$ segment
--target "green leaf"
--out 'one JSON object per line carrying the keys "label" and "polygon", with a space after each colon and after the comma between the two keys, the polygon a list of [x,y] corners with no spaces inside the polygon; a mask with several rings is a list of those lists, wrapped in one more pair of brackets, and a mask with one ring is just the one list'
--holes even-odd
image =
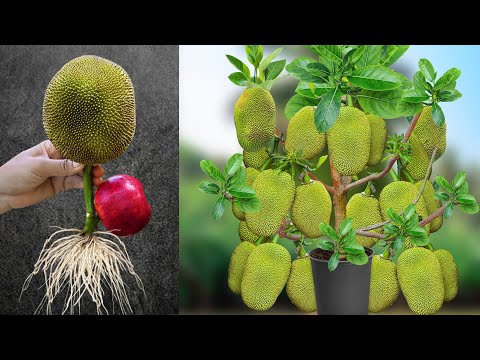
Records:
{"label": "green leaf", "polygon": [[227,58],[230,62],[233,65],[245,75],[247,79],[250,78],[250,71],[247,65],[242,62],[242,61],[235,57],[230,55],[226,55]]}
{"label": "green leaf", "polygon": [[329,251],[333,251],[334,247],[334,244],[330,241],[326,239],[320,239],[317,244],[318,247],[324,250]]}
{"label": "green leaf", "polygon": [[260,85],[260,87],[268,91],[270,91],[270,90],[272,86],[275,81],[276,80],[267,80],[263,81]]}
{"label": "green leaf", "polygon": [[397,237],[393,243],[393,248],[394,252],[397,252],[402,249],[402,248],[404,244],[404,237],[400,235],[400,236]]}
{"label": "green leaf", "polygon": [[353,220],[352,218],[347,218],[343,220],[339,227],[338,232],[340,235],[340,237],[344,237],[352,228]]}
{"label": "green leaf", "polygon": [[356,64],[362,57],[366,49],[366,46],[364,45],[359,47],[354,51],[354,52],[351,59],[351,63]]}
{"label": "green leaf", "polygon": [[368,91],[364,90],[357,95],[357,98],[364,112],[371,113],[386,119],[395,119],[403,116],[416,115],[422,110],[423,106],[420,104],[404,102],[402,99],[404,92],[403,90],[397,90],[381,92],[377,91]]}
{"label": "green leaf", "polygon": [[252,198],[246,199],[235,199],[233,202],[239,210],[246,212],[255,212],[259,210],[260,210],[261,206],[259,199],[256,197]]}
{"label": "green leaf", "polygon": [[229,158],[224,168],[225,175],[226,173],[228,178],[234,175],[241,166],[243,161],[243,155],[239,153],[236,153]]}
{"label": "green leaf", "polygon": [[306,82],[300,81],[297,86],[295,90],[295,92],[304,97],[310,98],[312,99],[316,99],[319,97],[314,94],[313,89],[314,84]]}
{"label": "green leaf", "polygon": [[355,229],[351,228],[346,234],[347,235],[343,236],[339,243],[340,246],[342,247],[347,246],[351,244],[355,244],[356,242],[356,233]]}
{"label": "green leaf", "polygon": [[389,60],[398,49],[399,48],[395,45],[385,45],[382,53],[382,57],[380,62],[383,66]]}
{"label": "green leaf", "polygon": [[423,227],[419,226],[416,226],[412,228],[407,230],[408,235],[412,236],[416,236],[418,237],[426,235],[426,231]]}
{"label": "green leaf", "polygon": [[312,63],[309,63],[306,68],[306,72],[307,71],[311,74],[321,79],[323,79],[323,81],[327,81],[329,75],[329,71],[323,64],[316,62]]}
{"label": "green leaf", "polygon": [[434,197],[439,200],[444,201],[448,201],[450,199],[450,195],[447,193],[441,191],[437,191],[436,193],[435,191]]}
{"label": "green leaf", "polygon": [[478,203],[477,202],[474,196],[470,194],[463,194],[457,196],[456,199],[459,204],[469,205],[474,204]]}
{"label": "green leaf", "polygon": [[469,192],[469,186],[467,181],[466,181],[455,191],[456,195],[463,194],[465,194]]}
{"label": "green leaf", "polygon": [[205,193],[212,194],[218,194],[220,191],[220,187],[217,185],[213,183],[207,181],[203,181],[197,185],[197,189]]}
{"label": "green leaf", "polygon": [[230,184],[232,185],[235,184],[239,185],[241,184],[245,184],[246,178],[246,171],[244,167],[240,167],[235,174],[230,180]]}
{"label": "green leaf", "polygon": [[475,204],[461,204],[458,206],[462,209],[461,210],[468,214],[475,214],[479,212],[479,206],[476,202]]}
{"label": "green leaf", "polygon": [[453,203],[449,203],[446,208],[444,212],[444,218],[447,219],[452,216],[454,206]]}
{"label": "green leaf", "polygon": [[322,78],[314,75],[307,70],[308,65],[312,63],[316,63],[316,61],[308,57],[299,57],[286,66],[286,69],[289,74],[298,80],[303,81],[316,83],[314,82],[325,82]]}
{"label": "green leaf", "polygon": [[442,90],[448,87],[451,83],[456,81],[459,77],[461,75],[461,71],[459,69],[455,68],[451,68],[443,75],[438,79],[434,86],[435,91],[436,90]]}
{"label": "green leaf", "polygon": [[418,93],[422,93],[428,90],[431,94],[432,86],[428,84],[424,76],[421,72],[422,71],[418,71],[414,74],[413,81],[414,88]]}
{"label": "green leaf", "polygon": [[337,233],[335,231],[329,224],[325,223],[321,223],[319,226],[321,232],[332,240],[336,241],[340,241],[339,240]]}
{"label": "green leaf", "polygon": [[387,245],[387,242],[385,240],[381,239],[377,242],[378,245],[383,247]]}
{"label": "green leaf", "polygon": [[314,94],[315,96],[320,97],[327,93],[327,92],[336,88],[336,87],[329,83],[315,83],[313,88]]}
{"label": "green leaf", "polygon": [[441,108],[437,103],[433,103],[432,106],[432,118],[435,124],[439,127],[440,127],[444,124],[445,120],[445,117],[443,112]]}
{"label": "green leaf", "polygon": [[225,180],[226,180],[224,176],[213,162],[209,160],[203,160],[200,162],[200,166],[203,172],[208,176],[213,179],[221,182],[225,182]]}
{"label": "green leaf", "polygon": [[416,210],[416,206],[413,204],[411,204],[404,210],[403,215],[404,219],[407,220],[408,220],[415,214]]}
{"label": "green leaf", "polygon": [[284,60],[277,61],[273,62],[267,66],[266,71],[266,75],[265,79],[268,80],[272,80],[278,77],[283,70],[285,66],[286,62],[285,58]]}
{"label": "green leaf", "polygon": [[327,160],[328,156],[329,155],[324,155],[320,157],[317,163],[316,167],[317,169]]}
{"label": "green leaf", "polygon": [[458,90],[454,89],[450,90],[441,91],[438,96],[439,96],[439,101],[444,102],[452,102],[462,97],[462,95]]}
{"label": "green leaf", "polygon": [[257,69],[263,57],[263,47],[260,45],[246,45],[246,50],[248,61]]}
{"label": "green leaf", "polygon": [[212,217],[216,220],[217,220],[223,216],[225,207],[225,199],[223,196],[217,200],[212,210]]}
{"label": "green leaf", "polygon": [[402,100],[407,102],[414,103],[422,103],[430,99],[430,96],[425,93],[419,93],[415,90],[409,90],[411,91],[406,91],[402,97]]}
{"label": "green leaf", "polygon": [[328,268],[330,272],[334,271],[337,267],[339,263],[339,252],[337,251],[335,251],[331,256],[328,262]]}
{"label": "green leaf", "polygon": [[385,232],[389,234],[395,234],[399,233],[400,229],[398,226],[392,223],[387,223],[389,224],[385,224],[384,227],[383,226]]}
{"label": "green leaf", "polygon": [[435,182],[442,188],[447,191],[447,192],[452,193],[454,192],[454,188],[451,185],[444,177],[439,175],[435,178]]}
{"label": "green leaf", "polygon": [[260,64],[258,68],[259,73],[263,72],[272,61],[282,52],[283,48],[277,48],[270,54],[263,59]]}
{"label": "green leaf", "polygon": [[382,52],[382,46],[380,45],[365,45],[366,48],[359,60],[356,64],[359,67],[363,67],[372,65],[376,65],[380,63]]}
{"label": "green leaf", "polygon": [[410,45],[397,45],[397,49],[395,53],[384,63],[385,66],[389,66],[393,64],[408,50],[409,46]]}
{"label": "green leaf", "polygon": [[239,86],[245,86],[247,83],[248,79],[243,72],[236,72],[231,74],[228,77],[230,81]]}
{"label": "green leaf", "polygon": [[308,45],[307,48],[308,48],[316,53],[321,57],[323,57],[337,64],[341,64],[342,62],[342,54],[341,50],[338,45]]}
{"label": "green leaf", "polygon": [[353,242],[346,244],[348,245],[343,246],[343,250],[348,253],[353,254],[365,253],[364,247],[356,242],[354,240]]}
{"label": "green leaf", "polygon": [[306,106],[314,106],[318,104],[318,100],[306,98],[298,94],[294,94],[287,103],[285,107],[285,113],[286,117],[290,120],[299,110]]}
{"label": "green leaf", "polygon": [[392,90],[401,86],[402,82],[394,71],[386,67],[379,65],[369,65],[371,66],[366,66],[353,71],[351,75],[347,76],[348,80],[354,85],[367,90],[378,91]]}
{"label": "green leaf", "polygon": [[429,82],[434,82],[436,77],[436,73],[433,67],[433,66],[428,59],[420,59],[418,63],[420,70],[424,76],[426,80],[431,81]]}
{"label": "green leaf", "polygon": [[426,246],[430,241],[429,242],[429,237],[426,235],[422,235],[424,236],[412,236],[409,238],[411,243],[415,246]]}
{"label": "green leaf", "polygon": [[401,216],[397,214],[393,208],[388,208],[386,211],[387,216],[395,223],[398,224],[403,224],[403,220]]}
{"label": "green leaf", "polygon": [[458,188],[465,182],[467,174],[463,171],[457,173],[454,179],[453,183],[453,187],[456,189]]}
{"label": "green leaf", "polygon": [[228,190],[229,193],[236,198],[250,198],[255,197],[256,194],[254,189],[250,186],[246,185],[232,185]]}
{"label": "green leaf", "polygon": [[415,212],[413,216],[408,220],[407,220],[405,224],[407,227],[407,229],[410,228],[417,226],[419,222],[419,216],[417,212]]}
{"label": "green leaf", "polygon": [[347,260],[351,263],[355,265],[363,265],[367,263],[368,261],[368,257],[365,252],[364,250],[362,253],[357,253],[353,254],[349,253],[346,255]]}
{"label": "green leaf", "polygon": [[341,98],[342,94],[336,87],[335,89],[331,89],[324,94],[317,107],[315,111],[314,116],[315,126],[318,132],[326,132],[333,124],[337,118],[339,114],[341,105]]}

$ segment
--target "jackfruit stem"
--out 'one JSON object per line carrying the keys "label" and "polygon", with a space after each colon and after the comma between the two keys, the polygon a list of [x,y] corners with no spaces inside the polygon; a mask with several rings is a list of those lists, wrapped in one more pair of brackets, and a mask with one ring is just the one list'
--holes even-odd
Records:
{"label": "jackfruit stem", "polygon": [[271,242],[273,243],[277,243],[280,237],[279,234],[275,234],[275,235]]}
{"label": "jackfruit stem", "polygon": [[434,250],[434,248],[431,243],[428,243],[428,244],[424,246],[426,248],[432,251]]}
{"label": "jackfruit stem", "polygon": [[94,200],[92,174],[92,165],[88,164],[84,167],[83,174],[84,198],[86,208],[86,212],[85,225],[83,229],[83,234],[87,234],[89,235],[93,233],[99,221],[98,215],[96,213],[94,206]]}
{"label": "jackfruit stem", "polygon": [[353,99],[351,95],[347,94],[346,97],[347,102],[347,106],[353,107],[354,106],[353,101]]}
{"label": "jackfruit stem", "polygon": [[371,185],[372,187],[372,181],[369,181],[367,184],[367,185],[364,192],[366,196],[371,196],[372,194]]}
{"label": "jackfruit stem", "polygon": [[259,237],[255,243],[257,245],[259,245],[263,243],[266,239],[266,237]]}
{"label": "jackfruit stem", "polygon": [[269,168],[273,161],[273,157],[272,159],[271,157],[267,159],[262,165],[259,170],[260,170],[260,172],[265,170]]}
{"label": "jackfruit stem", "polygon": [[409,172],[405,169],[404,168],[401,172],[401,176],[409,182],[411,183],[415,183],[415,181]]}
{"label": "jackfruit stem", "polygon": [[387,246],[383,254],[383,258],[388,259],[390,258],[390,255],[389,246]]}
{"label": "jackfruit stem", "polygon": [[399,181],[399,178],[396,172],[392,169],[390,169],[389,173],[392,178],[394,182]]}

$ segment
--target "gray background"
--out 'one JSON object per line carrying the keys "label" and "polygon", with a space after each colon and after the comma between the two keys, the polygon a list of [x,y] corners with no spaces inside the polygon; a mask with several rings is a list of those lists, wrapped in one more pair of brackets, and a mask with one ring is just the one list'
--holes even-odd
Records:
{"label": "gray background", "polygon": [[[137,124],[135,136],[125,153],[118,158],[104,165],[106,172],[104,178],[117,174],[125,173],[137,177],[143,184],[147,199],[152,207],[152,215],[149,224],[139,233],[124,240],[132,262],[145,287],[146,297],[138,290],[129,276],[124,276],[130,288],[130,300],[136,314],[166,314],[178,312],[178,46],[0,46],[0,166],[18,153],[47,139],[42,124],[42,106],[45,90],[51,78],[68,61],[79,56],[89,54],[101,56],[116,62],[126,70],[134,83],[137,112]],[[23,282],[32,270],[45,239],[54,231],[49,225],[82,228],[85,213],[82,190],[71,190],[37,205],[0,214],[0,314],[33,314],[43,295],[43,279],[41,274],[36,276],[19,302],[19,297]],[[82,304],[82,314],[95,314],[95,308],[88,297]],[[53,313],[60,313],[62,303],[60,299],[53,308]],[[107,301],[107,309],[111,310],[111,304]]]}

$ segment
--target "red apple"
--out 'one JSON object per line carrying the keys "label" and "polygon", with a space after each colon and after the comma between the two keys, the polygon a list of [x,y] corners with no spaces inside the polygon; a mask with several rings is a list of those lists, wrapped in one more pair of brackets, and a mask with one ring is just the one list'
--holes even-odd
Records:
{"label": "red apple", "polygon": [[123,174],[113,176],[106,180],[98,187],[94,197],[94,205],[100,219],[107,229],[118,236],[127,236],[132,235],[138,232],[148,224],[151,214],[151,208],[145,196],[142,184],[138,179],[129,175]]}

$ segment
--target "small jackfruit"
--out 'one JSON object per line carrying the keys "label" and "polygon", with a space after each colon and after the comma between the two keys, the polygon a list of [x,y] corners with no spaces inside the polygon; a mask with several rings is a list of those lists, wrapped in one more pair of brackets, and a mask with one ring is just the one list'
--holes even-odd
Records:
{"label": "small jackfruit", "polygon": [[411,147],[410,160],[405,168],[410,174],[415,181],[420,180],[424,178],[427,172],[429,166],[430,160],[420,141],[418,139],[415,134],[411,134],[409,141]]}
{"label": "small jackfruit", "polygon": [[[349,217],[353,219],[352,225],[354,229],[360,229],[383,221],[380,209],[379,201],[375,197],[357,193],[351,197],[346,206],[346,217]],[[375,238],[357,235],[356,238],[357,243],[365,247],[371,248],[376,242]],[[371,232],[382,233],[382,227],[377,229],[371,230]]]}
{"label": "small jackfruit", "polygon": [[244,150],[251,152],[258,151],[267,146],[270,139],[274,136],[275,128],[276,111],[274,99],[269,92],[261,88],[247,88],[242,94],[235,105],[234,112],[234,120],[236,128],[237,138],[240,145]]}
{"label": "small jackfruit", "polygon": [[356,108],[348,106],[340,107],[340,112],[338,117],[332,127],[327,131],[327,140],[330,159],[335,169],[343,175],[355,175],[362,171],[366,166],[370,156],[370,146],[371,142],[370,125],[368,118],[362,111]]}
{"label": "small jackfruit", "polygon": [[259,236],[250,231],[245,221],[240,221],[239,224],[238,231],[240,239],[243,243],[243,241],[254,243],[258,240]]}
{"label": "small jackfruit", "polygon": [[417,314],[426,315],[435,313],[442,307],[444,299],[444,288],[442,270],[439,262],[433,252],[427,249],[419,247],[415,247],[401,252],[397,262],[397,274],[400,287],[410,309]]}
{"label": "small jackfruit", "polygon": [[237,246],[232,255],[230,261],[228,271],[228,285],[231,291],[236,294],[240,294],[241,284],[244,272],[246,262],[251,252],[255,249],[255,245],[248,242],[242,242]]}
{"label": "small jackfruit", "polygon": [[275,243],[265,243],[255,247],[248,258],[244,271],[241,286],[241,294],[244,304],[251,309],[259,311],[267,310],[273,306],[284,287],[287,281],[290,271],[291,258],[289,252],[282,246]]}
{"label": "small jackfruit", "polygon": [[285,143],[285,150],[288,152],[294,151],[301,155],[299,156],[304,159],[311,159],[319,155],[324,148],[325,147],[326,139],[325,133],[319,133],[316,128],[314,122],[314,114],[315,110],[313,106],[306,106],[301,109],[293,116],[288,125]]}
{"label": "small jackfruit", "polygon": [[317,181],[312,181],[312,182],[298,186],[295,193],[295,197],[291,211],[291,218],[293,223],[302,234],[309,238],[319,238],[322,234],[319,228],[320,222],[329,223],[332,209],[332,202],[329,194],[324,185]]}
{"label": "small jackfruit", "polygon": [[[432,183],[427,179],[425,187],[423,191],[422,196],[425,200],[428,213],[430,215],[440,208],[442,204],[440,200],[436,199],[434,196],[435,191]],[[440,229],[443,223],[443,216],[439,216],[430,222],[430,233],[434,233]],[[418,190],[421,188],[423,181],[420,181],[415,184]]]}
{"label": "small jackfruit", "polygon": [[391,306],[397,299],[399,294],[399,287],[397,279],[396,268],[395,263],[378,255],[374,255],[372,259],[369,300],[369,312],[380,312]]}
{"label": "small jackfruit", "polygon": [[129,145],[134,135],[136,122],[134,89],[131,81],[125,70],[118,65],[104,58],[89,55],[75,58],[64,65],[51,80],[46,91],[43,106],[43,123],[47,136],[64,157],[83,164],[101,164],[114,159],[121,155]]}
{"label": "small jackfruit", "polygon": [[428,158],[431,158],[435,147],[438,147],[435,158],[435,161],[442,156],[446,148],[446,121],[440,128],[433,122],[432,113],[432,106],[425,106],[423,109],[413,131],[423,146],[427,154]]}
{"label": "small jackfruit", "polygon": [[243,160],[245,167],[249,168],[260,169],[266,160],[270,157],[268,153],[266,148],[263,148],[258,151],[252,152],[243,151]]}
{"label": "small jackfruit", "polygon": [[287,282],[286,289],[287,295],[291,302],[300,310],[306,312],[312,312],[316,310],[316,302],[313,279],[312,271],[309,256],[296,259],[292,262],[290,274]]}
{"label": "small jackfruit", "polygon": [[260,202],[260,210],[253,212],[249,212],[245,214],[245,220],[250,230],[259,236],[269,236],[275,233],[291,208],[295,194],[295,184],[289,173],[278,170],[269,169],[262,172],[258,175],[252,185]]}
{"label": "small jackfruit", "polygon": [[444,296],[444,301],[448,302],[454,299],[458,292],[458,270],[454,259],[452,255],[448,250],[440,249],[433,252],[440,264],[442,272],[444,288],[445,293]]}
{"label": "small jackfruit", "polygon": [[387,133],[386,125],[384,119],[378,116],[372,114],[368,114],[367,118],[370,124],[370,132],[371,138],[369,159],[366,166],[375,166],[382,160],[385,148]]}
{"label": "small jackfruit", "polygon": [[[246,168],[246,177],[245,184],[250,186],[254,183],[253,182],[257,176],[260,172],[257,170],[253,168]],[[235,204],[236,203],[232,203],[232,211],[235,217],[240,220],[243,221],[245,220],[245,212],[239,209]]]}

